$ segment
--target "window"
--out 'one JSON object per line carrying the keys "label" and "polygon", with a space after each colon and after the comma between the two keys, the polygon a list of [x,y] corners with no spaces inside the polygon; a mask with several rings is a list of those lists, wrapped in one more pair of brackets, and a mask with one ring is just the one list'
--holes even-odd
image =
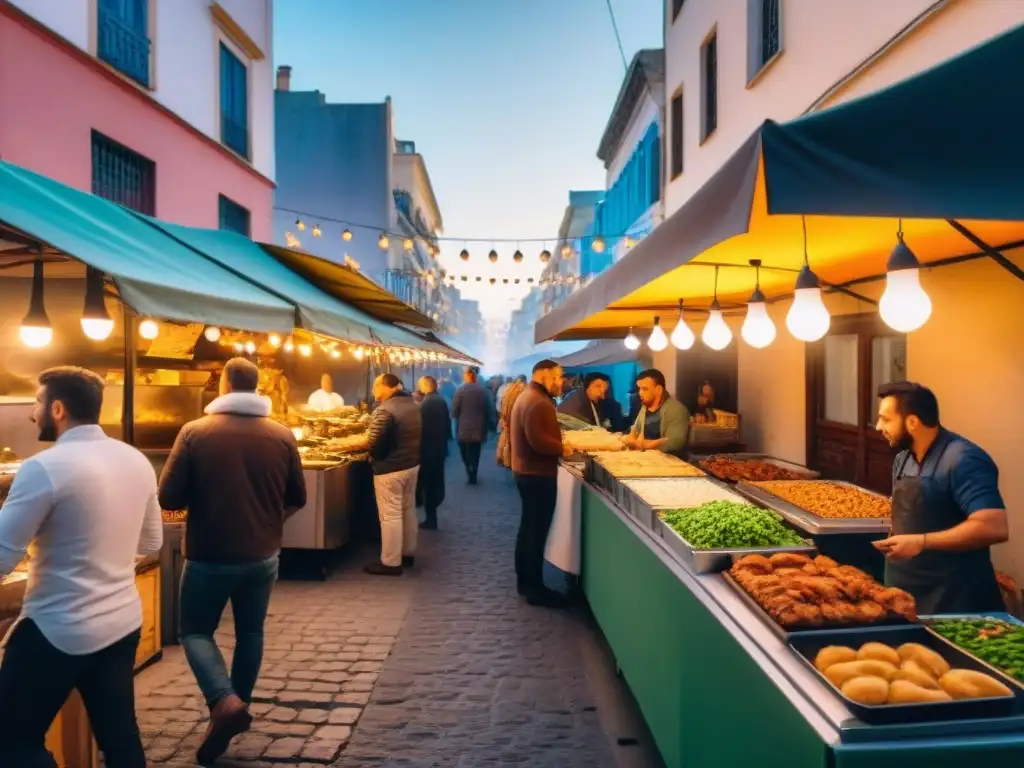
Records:
{"label": "window", "polygon": [[151,43],[149,37],[149,0],[99,0],[97,7],[97,57],[143,86],[148,88],[150,81],[150,53]]}
{"label": "window", "polygon": [[781,52],[781,0],[747,0],[748,8],[747,30],[748,34],[748,84]]}
{"label": "window", "polygon": [[685,0],[671,0],[672,6],[672,13],[671,18],[674,23],[681,10]]}
{"label": "window", "polygon": [[674,179],[683,172],[683,95],[681,90],[674,94],[671,101],[670,114],[671,146],[670,150],[671,178]]}
{"label": "window", "polygon": [[155,163],[139,154],[93,130],[92,135],[92,192],[101,197],[150,216],[155,216]]}
{"label": "window", "polygon": [[824,418],[828,421],[843,424],[856,425],[858,421],[858,377],[859,337],[855,334],[825,336],[824,349]]}
{"label": "window", "polygon": [[249,209],[240,205],[223,195],[219,195],[219,229],[234,232],[249,237],[251,236],[251,217]]}
{"label": "window", "polygon": [[244,63],[221,42],[220,47],[220,96],[221,118],[221,142],[226,146],[248,160],[249,154],[248,108],[247,98],[248,82],[248,72]]}
{"label": "window", "polygon": [[702,70],[702,126],[701,141],[706,140],[715,130],[717,126],[717,36],[715,32],[706,40],[701,50]]}

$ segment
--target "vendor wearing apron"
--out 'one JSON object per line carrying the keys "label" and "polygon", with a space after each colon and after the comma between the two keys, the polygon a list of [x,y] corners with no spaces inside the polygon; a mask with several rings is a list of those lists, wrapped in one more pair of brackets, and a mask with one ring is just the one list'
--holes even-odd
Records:
{"label": "vendor wearing apron", "polygon": [[1008,540],[1007,514],[998,489],[998,471],[992,459],[978,446],[940,426],[937,398],[929,389],[913,382],[898,382],[881,387],[877,428],[894,448],[901,449],[893,466],[892,535],[874,545],[887,556],[886,583],[913,594],[920,615],[978,613],[1005,610],[990,557],[990,546]]}

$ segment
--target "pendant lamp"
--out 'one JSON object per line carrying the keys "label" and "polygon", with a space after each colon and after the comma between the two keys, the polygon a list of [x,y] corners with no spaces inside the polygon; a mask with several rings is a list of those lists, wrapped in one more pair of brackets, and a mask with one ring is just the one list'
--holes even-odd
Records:
{"label": "pendant lamp", "polygon": [[830,317],[822,299],[819,279],[810,268],[807,247],[807,235],[806,218],[802,217],[804,251],[803,265],[796,281],[794,298],[786,318],[786,325],[792,335],[799,340],[806,342],[813,342],[819,340],[828,332],[830,325]]}
{"label": "pendant lamp", "polygon": [[776,337],[776,329],[774,323],[768,313],[764,295],[759,286],[759,271],[762,260],[754,259],[749,262],[755,269],[755,289],[747,304],[747,313],[741,329],[741,336],[746,343],[752,347],[760,349],[766,347],[772,343]]}
{"label": "pendant lamp", "polygon": [[879,303],[879,312],[884,322],[895,330],[906,333],[919,329],[929,319],[932,309],[931,300],[920,284],[920,263],[916,256],[905,243],[902,230],[902,220],[899,221],[897,236],[898,241],[887,262],[886,286]]}

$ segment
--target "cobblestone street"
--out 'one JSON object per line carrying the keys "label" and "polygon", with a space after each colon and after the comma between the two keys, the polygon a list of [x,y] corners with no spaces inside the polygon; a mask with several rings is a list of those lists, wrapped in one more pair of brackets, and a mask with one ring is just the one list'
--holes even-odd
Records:
{"label": "cobblestone street", "polygon": [[[400,578],[368,577],[359,571],[364,559],[349,555],[327,582],[279,582],[267,621],[265,662],[255,696],[253,729],[236,740],[219,764],[227,766],[303,765],[376,766],[473,766],[505,763],[535,766],[638,766],[650,764],[636,747],[620,747],[608,736],[597,711],[601,694],[585,667],[596,634],[584,610],[566,613],[527,606],[515,593],[512,552],[518,516],[518,497],[509,477],[487,458],[479,487],[466,486],[461,468],[448,461],[448,497],[440,513],[441,532],[422,531],[416,565]],[[165,650],[164,659],[137,677],[137,706],[148,757],[154,765],[189,766],[205,728],[205,709],[179,646]],[[221,645],[229,652],[231,631],[229,614],[222,624]],[[615,690],[609,708],[622,708],[621,693]]]}

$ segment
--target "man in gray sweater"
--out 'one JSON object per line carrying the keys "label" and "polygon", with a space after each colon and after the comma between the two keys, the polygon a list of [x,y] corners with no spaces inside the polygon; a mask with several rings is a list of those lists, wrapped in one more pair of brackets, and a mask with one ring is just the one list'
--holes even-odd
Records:
{"label": "man in gray sweater", "polygon": [[401,380],[389,373],[380,376],[374,381],[373,394],[377,404],[369,429],[368,446],[374,479],[374,486],[381,527],[382,548],[380,561],[371,563],[363,569],[370,575],[401,576],[404,567],[413,565],[419,526],[416,508],[415,495],[420,462],[422,425],[420,407],[404,389]]}

